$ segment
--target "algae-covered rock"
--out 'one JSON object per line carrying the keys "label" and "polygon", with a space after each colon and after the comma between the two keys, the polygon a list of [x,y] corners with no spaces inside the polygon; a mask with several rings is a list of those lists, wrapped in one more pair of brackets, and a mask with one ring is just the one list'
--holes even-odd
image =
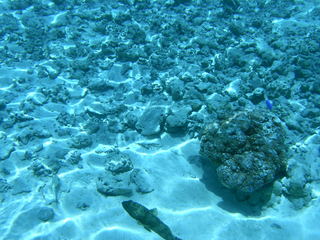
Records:
{"label": "algae-covered rock", "polygon": [[211,125],[207,127],[201,140],[201,146],[200,153],[212,161],[216,164],[217,175],[222,185],[239,193],[251,193],[263,187],[277,179],[283,176],[286,170],[287,161],[286,154],[288,147],[285,142],[286,136],[285,129],[278,118],[272,112],[264,110],[255,110],[236,113],[236,114],[219,125]]}

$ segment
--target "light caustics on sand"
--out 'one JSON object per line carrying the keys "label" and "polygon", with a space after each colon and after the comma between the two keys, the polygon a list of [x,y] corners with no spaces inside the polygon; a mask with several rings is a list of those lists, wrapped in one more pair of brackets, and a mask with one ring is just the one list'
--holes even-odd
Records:
{"label": "light caustics on sand", "polygon": [[156,208],[160,211],[174,215],[186,215],[197,212],[206,212],[214,209],[213,206],[207,206],[203,207],[197,207],[191,208],[180,210],[174,210],[166,208]]}
{"label": "light caustics on sand", "polygon": [[125,150],[129,149],[133,152],[139,155],[144,156],[153,156],[161,154],[170,153],[170,152],[180,150],[187,145],[196,141],[195,139],[190,139],[188,140],[187,140],[174,146],[167,149],[160,149],[156,151],[150,153],[137,150],[140,146],[138,142],[133,143],[125,147],[121,147],[121,150]]}
{"label": "light caustics on sand", "polygon": [[94,238],[94,237],[106,231],[110,232],[115,231],[120,231],[127,232],[129,233],[138,235],[141,234],[141,231],[138,231],[133,228],[126,227],[115,225],[111,225],[113,226],[108,226],[104,227],[98,231],[93,235],[93,240]]}

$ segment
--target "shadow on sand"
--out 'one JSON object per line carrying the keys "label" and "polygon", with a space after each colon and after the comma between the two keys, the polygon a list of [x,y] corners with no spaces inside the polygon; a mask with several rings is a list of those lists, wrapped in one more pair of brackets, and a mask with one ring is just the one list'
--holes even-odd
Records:
{"label": "shadow on sand", "polygon": [[[204,184],[207,190],[222,198],[222,201],[218,203],[219,207],[231,213],[239,213],[245,216],[261,216],[261,211],[266,202],[265,201],[257,199],[262,193],[258,193],[254,195],[246,196],[241,196],[235,192],[228,189],[221,184],[218,179],[216,172],[216,166],[211,162],[207,159],[205,159],[198,155],[192,156],[187,160],[192,164],[194,164],[203,169],[203,175],[200,181]],[[264,189],[261,191],[265,191],[268,189]]]}

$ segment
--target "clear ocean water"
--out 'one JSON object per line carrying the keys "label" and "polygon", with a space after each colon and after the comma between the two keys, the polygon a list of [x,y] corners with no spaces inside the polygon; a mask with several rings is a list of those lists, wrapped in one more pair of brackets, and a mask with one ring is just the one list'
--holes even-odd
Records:
{"label": "clear ocean water", "polygon": [[255,240],[320,240],[320,0],[94,0],[0,0],[0,240]]}

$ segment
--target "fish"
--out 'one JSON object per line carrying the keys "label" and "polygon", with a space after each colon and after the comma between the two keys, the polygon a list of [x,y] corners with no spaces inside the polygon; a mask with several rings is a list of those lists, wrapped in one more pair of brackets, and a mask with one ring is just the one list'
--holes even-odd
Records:
{"label": "fish", "polygon": [[59,198],[58,200],[60,189],[61,191],[61,183],[60,178],[56,175],[55,174],[52,178],[52,188],[54,195],[55,200],[54,198],[55,203],[59,204],[57,203],[59,203]]}
{"label": "fish", "polygon": [[238,7],[239,9],[240,4],[238,0],[222,0],[223,5],[226,7],[233,8],[231,9],[236,10]]}
{"label": "fish", "polygon": [[272,110],[273,104],[271,100],[267,99],[265,100],[267,108],[270,110]]}
{"label": "fish", "polygon": [[155,209],[149,209],[137,202],[130,200],[127,201],[122,201],[122,206],[127,213],[139,223],[143,225],[146,230],[155,232],[156,233],[164,239],[167,240],[183,240],[173,235],[170,228],[155,215],[154,210]]}

